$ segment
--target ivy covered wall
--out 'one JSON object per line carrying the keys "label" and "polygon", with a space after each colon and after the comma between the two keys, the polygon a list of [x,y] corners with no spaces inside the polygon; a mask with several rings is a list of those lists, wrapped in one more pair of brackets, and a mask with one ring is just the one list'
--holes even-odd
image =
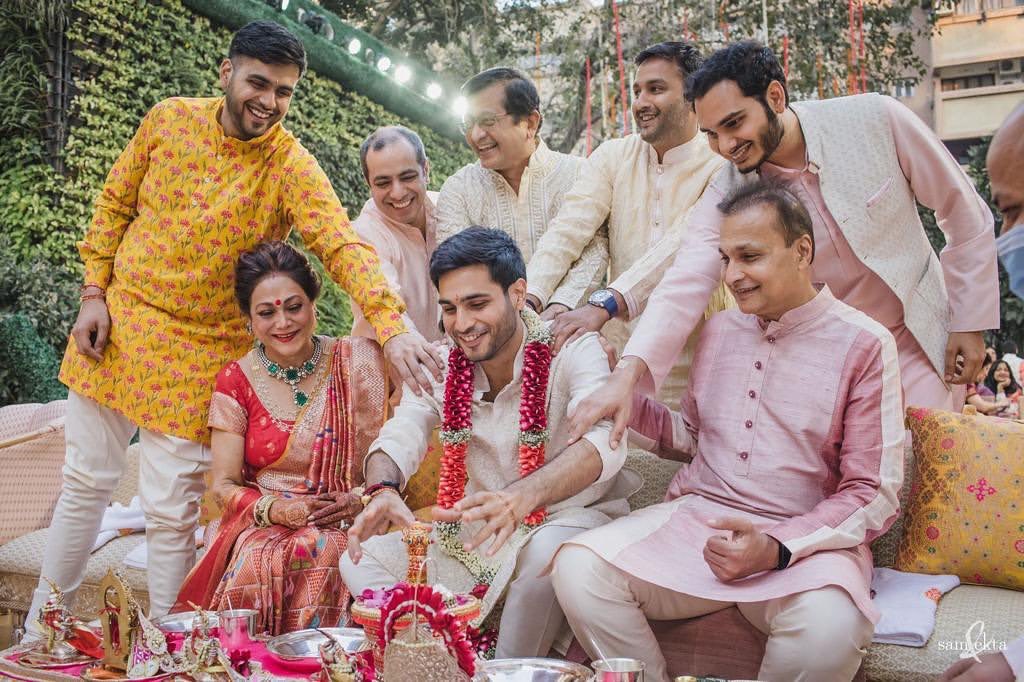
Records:
{"label": "ivy covered wall", "polygon": [[[81,267],[75,245],[88,225],[93,203],[109,168],[150,106],[169,96],[217,96],[217,68],[226,51],[232,34],[174,0],[123,2],[119,0],[28,1],[14,0],[0,7],[0,115],[0,278],[12,286],[0,290],[0,317],[17,312],[29,319],[42,338],[40,353],[59,355],[78,309],[77,294]],[[438,189],[446,177],[472,159],[466,146],[398,116],[310,70],[298,87],[285,123],[320,162],[353,218],[368,197],[358,157],[358,143],[378,125],[401,123],[420,133],[431,161],[431,189]],[[67,138],[56,169],[47,153],[48,124],[46,90],[47,44],[52,44],[53,13],[63,13],[71,55],[70,68],[72,95],[67,113]],[[331,282],[321,302],[321,330],[333,334],[346,333],[350,320],[346,298]],[[0,356],[0,405],[20,399],[4,386],[27,383],[11,381],[14,368]],[[52,367],[52,363],[34,362],[31,367]],[[49,377],[40,377],[31,383],[44,384]]]}

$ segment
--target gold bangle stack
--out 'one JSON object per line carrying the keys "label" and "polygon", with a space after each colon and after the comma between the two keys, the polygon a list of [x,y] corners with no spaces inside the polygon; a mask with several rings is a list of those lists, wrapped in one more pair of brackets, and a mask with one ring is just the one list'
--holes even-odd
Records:
{"label": "gold bangle stack", "polygon": [[276,497],[271,495],[264,495],[256,502],[253,508],[253,514],[255,525],[261,528],[265,528],[272,525],[270,518],[270,508],[274,501],[276,501]]}

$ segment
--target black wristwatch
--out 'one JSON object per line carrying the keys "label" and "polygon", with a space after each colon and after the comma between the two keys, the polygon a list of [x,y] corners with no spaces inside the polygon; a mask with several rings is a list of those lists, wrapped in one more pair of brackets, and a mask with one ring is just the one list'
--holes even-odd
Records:
{"label": "black wristwatch", "polygon": [[599,289],[590,295],[588,299],[588,304],[604,309],[608,313],[610,318],[615,318],[619,311],[618,304],[614,292],[609,289]]}
{"label": "black wristwatch", "polygon": [[785,545],[779,542],[779,559],[775,570],[781,570],[787,568],[792,558],[792,553]]}

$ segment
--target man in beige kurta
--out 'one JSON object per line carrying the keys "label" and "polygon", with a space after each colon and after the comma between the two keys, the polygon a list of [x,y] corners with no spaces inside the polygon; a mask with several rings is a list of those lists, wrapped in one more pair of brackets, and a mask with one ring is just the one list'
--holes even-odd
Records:
{"label": "man in beige kurta", "polygon": [[[430,256],[436,246],[436,193],[427,191],[429,164],[422,141],[415,132],[402,126],[386,126],[378,129],[365,139],[360,148],[363,170],[371,195],[353,224],[356,234],[376,249],[382,271],[393,291],[399,295],[406,307],[403,319],[407,327],[415,330],[430,342],[441,338],[436,290],[429,281],[428,264]],[[353,315],[352,334],[376,339],[373,328],[362,313],[361,308],[353,301],[351,306]]]}
{"label": "man in beige kurta", "polygon": [[[553,330],[561,342],[577,330],[596,331],[604,327],[603,333],[621,350],[649,296],[669,264],[666,254],[673,254],[680,244],[687,214],[724,161],[712,152],[704,135],[698,132],[696,120],[683,96],[683,79],[700,65],[700,56],[691,44],[683,42],[669,42],[652,46],[636,56],[637,71],[634,87],[633,114],[640,134],[603,142],[587,160],[578,181],[566,195],[560,211],[538,243],[536,251],[528,263],[529,294],[540,307],[548,303],[572,262],[586,250],[607,220],[610,269],[608,287],[591,297],[591,303],[557,318]],[[662,399],[677,401],[685,385],[692,349],[688,346],[661,392]],[[723,294],[713,301],[716,310],[722,308],[726,299]],[[604,302],[596,300],[607,291]]]}
{"label": "man in beige kurta", "polygon": [[[482,583],[490,583],[483,600],[482,620],[503,600],[509,605],[501,613],[496,654],[499,658],[546,655],[559,634],[568,630],[548,576],[538,576],[563,541],[628,513],[627,495],[639,488],[639,476],[621,469],[626,455],[624,446],[609,447],[609,422],[600,422],[573,445],[569,445],[566,414],[609,374],[607,360],[596,334],[586,334],[567,346],[551,361],[547,386],[547,423],[550,434],[543,466],[524,477],[519,473],[519,415],[527,327],[544,329],[544,322],[525,305],[525,266],[512,240],[501,231],[474,227],[440,244],[431,261],[432,280],[438,282],[444,327],[474,365],[471,433],[465,463],[468,479],[462,501],[454,507],[463,517],[458,542],[470,543],[472,561],[456,559],[439,537],[430,547],[429,581],[463,593]],[[418,396],[408,391],[370,449],[365,464],[367,491],[377,491],[349,530],[350,553],[340,562],[343,576],[352,593],[390,586],[405,578],[408,551],[399,532],[365,539],[390,524],[407,525],[413,516],[397,493],[421,464],[431,432],[441,424],[445,406],[445,383],[440,382],[432,393]],[[452,251],[476,253],[502,251],[515,257],[492,269],[463,255],[462,263],[438,277],[439,260],[451,264]],[[521,523],[531,511],[544,507],[548,519],[533,530]],[[493,545],[476,536],[484,528]]]}
{"label": "man in beige kurta", "polygon": [[[513,238],[528,264],[540,239],[561,208],[564,196],[580,175],[584,159],[551,150],[538,135],[542,120],[539,97],[533,83],[514,69],[499,67],[484,71],[470,79],[462,88],[468,107],[463,126],[467,142],[478,157],[478,162],[467,165],[445,180],[438,199],[438,242],[474,224],[503,230]],[[553,286],[548,302],[553,313],[574,309],[601,283],[607,268],[607,239],[603,231],[587,243],[567,264]]]}

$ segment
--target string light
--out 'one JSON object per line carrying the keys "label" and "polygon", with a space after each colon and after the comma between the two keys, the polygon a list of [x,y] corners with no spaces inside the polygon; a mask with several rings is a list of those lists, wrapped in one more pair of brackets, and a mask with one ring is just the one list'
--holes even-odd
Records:
{"label": "string light", "polygon": [[441,86],[437,82],[433,82],[428,85],[426,92],[427,96],[431,99],[438,99],[443,93]]}
{"label": "string light", "polygon": [[390,68],[392,63],[389,57],[385,55],[380,58],[377,62],[377,68],[383,72],[387,72]]}
{"label": "string light", "polygon": [[395,78],[398,83],[403,84],[407,83],[410,79],[412,75],[411,71],[407,66],[403,65],[399,65],[396,69],[395,74]]}
{"label": "string light", "polygon": [[358,38],[353,38],[348,44],[348,52],[352,55],[358,54],[362,47],[361,42]]}

